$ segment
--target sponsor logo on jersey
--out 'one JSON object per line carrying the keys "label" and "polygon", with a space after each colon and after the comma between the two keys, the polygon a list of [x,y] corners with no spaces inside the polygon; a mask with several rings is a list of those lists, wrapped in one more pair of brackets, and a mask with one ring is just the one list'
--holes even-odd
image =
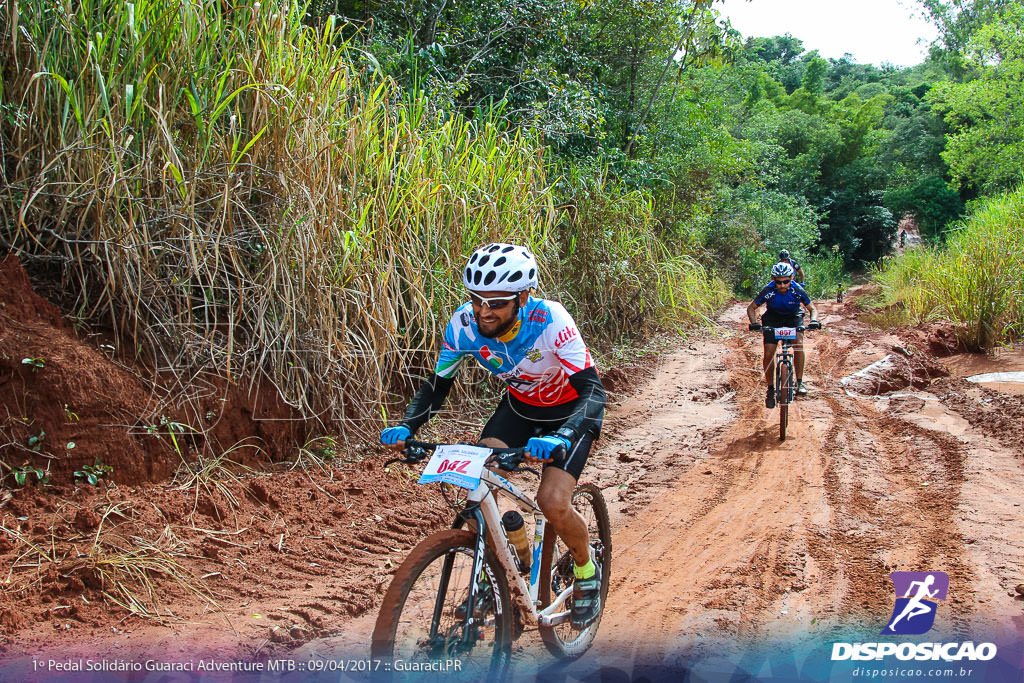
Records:
{"label": "sponsor logo on jersey", "polygon": [[460,320],[463,327],[468,327],[473,319],[472,315],[468,312],[462,312],[460,315]]}
{"label": "sponsor logo on jersey", "polygon": [[548,319],[547,311],[538,308],[533,310],[530,314],[528,318],[528,322],[542,323],[546,323]]}
{"label": "sponsor logo on jersey", "polygon": [[480,348],[480,352],[482,359],[495,368],[500,368],[503,363],[502,359],[496,355],[485,345]]}
{"label": "sponsor logo on jersey", "polygon": [[559,348],[572,340],[578,336],[578,331],[576,327],[572,325],[570,325],[561,330],[556,337],[554,344],[555,348]]}
{"label": "sponsor logo on jersey", "polygon": [[535,362],[539,362],[543,357],[541,352],[535,348],[533,348],[526,352],[526,356],[530,361]]}

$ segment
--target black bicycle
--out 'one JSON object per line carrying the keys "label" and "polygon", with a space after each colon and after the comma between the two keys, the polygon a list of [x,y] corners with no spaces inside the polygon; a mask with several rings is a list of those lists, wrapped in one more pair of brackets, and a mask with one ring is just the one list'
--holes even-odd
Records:
{"label": "black bicycle", "polygon": [[751,329],[764,330],[769,334],[773,334],[778,344],[775,367],[775,400],[779,410],[780,440],[785,441],[788,422],[788,406],[796,400],[796,382],[793,359],[792,345],[796,342],[798,333],[808,330],[821,329],[820,323],[813,321],[807,326],[800,325],[792,327],[774,327],[763,325],[752,325]]}

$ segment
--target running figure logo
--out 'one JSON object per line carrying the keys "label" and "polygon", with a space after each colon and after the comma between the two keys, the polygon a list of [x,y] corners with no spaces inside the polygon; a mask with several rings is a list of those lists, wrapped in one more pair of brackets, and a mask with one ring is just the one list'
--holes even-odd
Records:
{"label": "running figure logo", "polygon": [[948,576],[942,572],[892,572],[890,576],[893,582],[897,597],[890,621],[881,634],[917,635],[926,633],[933,625],[937,609],[937,600],[946,600],[949,582]]}

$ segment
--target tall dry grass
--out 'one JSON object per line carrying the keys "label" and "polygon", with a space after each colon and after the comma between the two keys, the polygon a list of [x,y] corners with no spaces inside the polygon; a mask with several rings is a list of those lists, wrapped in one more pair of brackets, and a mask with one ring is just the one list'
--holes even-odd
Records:
{"label": "tall dry grass", "polygon": [[[624,326],[617,317],[639,296],[645,325],[707,312],[704,295],[690,295],[711,279],[653,239],[642,213],[622,228],[607,222],[610,203],[556,207],[541,144],[531,131],[506,131],[494,121],[469,121],[437,111],[424,98],[408,95],[362,70],[332,21],[317,29],[306,25],[303,4],[222,3],[217,0],[83,0],[11,0],[1,47],[4,59],[2,140],[4,157],[1,238],[32,262],[57,264],[81,319],[108,322],[129,348],[139,348],[160,370],[182,373],[208,367],[230,378],[265,376],[300,413],[336,422],[344,433],[367,435],[379,426],[380,407],[397,380],[428,364],[449,311],[462,299],[457,272],[472,248],[491,240],[522,241],[537,251],[546,267],[544,286],[559,281],[595,333],[614,338]],[[609,229],[622,248],[601,253],[580,244],[600,242]],[[622,268],[645,276],[625,287],[607,279]]]}

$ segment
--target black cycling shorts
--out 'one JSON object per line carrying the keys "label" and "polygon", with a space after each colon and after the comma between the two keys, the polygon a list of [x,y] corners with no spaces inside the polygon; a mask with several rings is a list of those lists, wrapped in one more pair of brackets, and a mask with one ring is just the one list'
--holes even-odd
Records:
{"label": "black cycling shorts", "polygon": [[[761,322],[762,326],[779,327],[795,327],[803,325],[804,315],[804,311],[801,310],[796,313],[787,315],[767,311],[762,315]],[[778,340],[774,337],[774,331],[770,332],[764,329],[763,334],[764,344],[769,345],[777,344]]]}
{"label": "black cycling shorts", "polygon": [[[506,393],[498,405],[494,413],[484,427],[480,439],[497,438],[512,448],[524,447],[530,438],[554,433],[576,410],[578,399],[561,405],[541,407],[524,403]],[[567,472],[578,480],[585,464],[588,459],[593,441],[600,435],[600,421],[589,430],[573,445],[563,463],[556,465],[552,463],[545,464],[545,468],[550,467],[557,467]]]}

